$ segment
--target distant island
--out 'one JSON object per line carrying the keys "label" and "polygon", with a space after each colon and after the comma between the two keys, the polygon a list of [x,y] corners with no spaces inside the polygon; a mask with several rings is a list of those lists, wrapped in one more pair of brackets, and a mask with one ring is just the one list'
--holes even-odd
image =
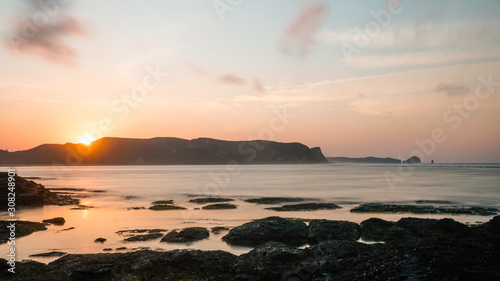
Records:
{"label": "distant island", "polygon": [[53,144],[44,144],[28,150],[11,152],[0,150],[0,164],[61,165],[190,165],[213,164],[296,164],[329,163],[319,147],[310,148],[300,143],[283,143],[263,140],[243,141],[227,141],[208,138],[199,138],[190,140],[170,137],[160,137],[148,139],[122,138],[107,137],[96,140],[89,145],[79,143]]}
{"label": "distant island", "polygon": [[370,157],[359,158],[339,157],[327,157],[328,161],[332,162],[333,163],[364,163],[391,164],[398,164],[405,163],[414,164],[421,163],[421,159],[415,156],[413,156],[406,160],[403,160],[397,159],[386,157],[388,158]]}

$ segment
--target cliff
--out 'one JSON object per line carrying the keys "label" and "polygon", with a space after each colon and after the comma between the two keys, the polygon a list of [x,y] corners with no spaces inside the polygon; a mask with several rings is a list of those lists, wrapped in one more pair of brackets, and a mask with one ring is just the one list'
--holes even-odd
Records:
{"label": "cliff", "polygon": [[309,163],[328,163],[320,148],[311,148],[299,143],[283,143],[262,140],[246,141],[228,141],[205,138],[200,138],[191,140],[176,138],[162,137],[147,139],[115,138],[106,137],[95,141],[90,145],[69,143],[63,144],[44,144],[29,150],[12,152],[0,151],[0,164],[50,164],[73,165],[138,165],[142,164],[153,165],[207,164],[286,164]]}

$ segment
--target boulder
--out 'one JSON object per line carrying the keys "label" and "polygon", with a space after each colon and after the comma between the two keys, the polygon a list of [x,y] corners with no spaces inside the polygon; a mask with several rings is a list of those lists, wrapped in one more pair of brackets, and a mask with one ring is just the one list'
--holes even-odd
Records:
{"label": "boulder", "polygon": [[45,230],[47,229],[44,223],[25,221],[17,221],[13,222],[9,221],[0,221],[0,244],[6,243],[11,234],[10,228],[6,228],[14,223],[15,227],[15,235],[16,239],[30,234],[37,231]]}
{"label": "boulder", "polygon": [[395,225],[397,223],[388,221],[378,218],[371,218],[364,221],[360,224],[361,236],[364,240],[373,241],[390,241],[398,239],[403,239],[412,237],[416,237],[411,231],[405,228]]}
{"label": "boulder", "polygon": [[233,267],[233,273],[235,276],[235,280],[290,280],[288,279],[283,279],[284,274],[292,269],[295,264],[307,257],[304,250],[289,246],[283,243],[271,241],[257,247],[246,254],[242,254],[238,259],[237,263]]}
{"label": "boulder", "polygon": [[174,230],[166,234],[159,242],[176,243],[187,243],[196,241],[204,239],[209,237],[209,232],[206,228],[200,227],[188,227],[190,228],[185,228],[178,232]]}
{"label": "boulder", "polygon": [[50,219],[46,219],[41,222],[48,223],[56,225],[64,225],[65,221],[66,220],[62,217],[57,217]]}
{"label": "boulder", "polygon": [[355,241],[359,239],[360,235],[360,226],[356,223],[345,221],[323,220],[310,220],[308,228],[309,232],[308,234],[309,244],[315,244],[325,240],[344,240]]}
{"label": "boulder", "polygon": [[307,244],[308,228],[304,222],[297,220],[281,218],[282,217],[268,217],[266,218],[256,220],[231,229],[222,239],[229,244],[255,246],[271,241],[281,242],[288,245],[297,246]]}

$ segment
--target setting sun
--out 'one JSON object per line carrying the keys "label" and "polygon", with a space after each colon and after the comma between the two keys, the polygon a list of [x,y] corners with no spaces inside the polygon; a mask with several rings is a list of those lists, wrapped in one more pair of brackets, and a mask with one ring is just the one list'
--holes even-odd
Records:
{"label": "setting sun", "polygon": [[83,137],[85,138],[80,139],[79,143],[81,143],[87,145],[91,145],[91,144],[94,140],[87,137]]}

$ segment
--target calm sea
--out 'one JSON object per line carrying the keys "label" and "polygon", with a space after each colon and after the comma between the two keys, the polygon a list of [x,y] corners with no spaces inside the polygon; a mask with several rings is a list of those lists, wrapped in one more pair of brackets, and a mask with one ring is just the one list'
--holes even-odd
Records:
{"label": "calm sea", "polygon": [[[410,214],[361,214],[349,213],[350,209],[364,202],[384,202],[413,203],[417,200],[452,201],[452,205],[469,206],[500,207],[500,164],[458,164],[409,166],[395,165],[345,165],[323,164],[319,165],[260,165],[226,166],[222,165],[192,166],[86,166],[71,167],[27,166],[16,167],[17,174],[24,177],[40,177],[34,180],[48,188],[82,188],[89,191],[80,192],[87,197],[81,198],[81,204],[95,206],[88,210],[70,210],[71,206],[48,206],[17,210],[17,219],[35,221],[61,216],[67,220],[64,226],[48,226],[47,230],[17,239],[17,260],[27,259],[32,254],[58,250],[70,253],[102,253],[104,248],[126,247],[130,250],[140,247],[168,250],[182,248],[192,248],[208,250],[220,249],[237,254],[247,252],[251,248],[230,246],[220,240],[224,233],[217,235],[211,234],[210,238],[187,245],[162,243],[156,241],[127,243],[122,241],[124,237],[115,233],[120,230],[144,228],[161,228],[169,230],[195,226],[210,227],[219,226],[234,227],[250,220],[275,215],[308,219],[321,218],[359,222],[374,216],[389,220],[397,220]],[[308,212],[277,212],[265,210],[265,206],[242,202],[248,198],[268,196],[295,197],[307,197],[322,202],[333,202],[341,205],[343,209]],[[195,210],[201,206],[188,202],[192,196],[214,196],[233,197],[238,208],[234,210]],[[153,200],[171,200],[189,210],[155,211],[147,209]],[[427,217],[436,218],[451,217],[458,221],[471,223],[488,221],[492,216],[410,215],[414,217]],[[0,246],[0,257],[5,257],[9,246],[4,244]],[[92,242],[99,237],[108,239],[104,244]],[[49,262],[56,258],[37,258],[38,261]],[[1,211],[0,219],[7,219],[7,213]],[[139,210],[128,210],[129,207],[146,207]],[[97,190],[106,192],[89,192]],[[71,227],[75,229],[62,231]]]}

